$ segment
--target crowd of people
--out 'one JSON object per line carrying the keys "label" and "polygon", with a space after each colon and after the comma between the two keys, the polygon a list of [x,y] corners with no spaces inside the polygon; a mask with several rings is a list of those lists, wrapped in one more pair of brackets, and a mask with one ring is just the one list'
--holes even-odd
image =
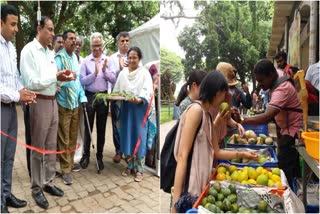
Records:
{"label": "crowd of people", "polygon": [[[130,37],[128,32],[120,32],[116,38],[118,51],[109,57],[103,53],[104,41],[102,34],[97,31],[90,36],[90,54],[83,59],[80,55],[83,44],[83,37],[77,35],[75,31],[69,29],[60,34],[55,35],[53,20],[43,15],[34,25],[35,35],[34,39],[23,47],[20,58],[20,68],[17,67],[17,54],[12,41],[18,31],[18,20],[19,12],[14,6],[1,4],[1,42],[0,51],[2,62],[0,66],[1,76],[1,131],[9,136],[1,135],[1,213],[9,213],[8,207],[20,208],[27,205],[27,201],[16,198],[11,192],[13,163],[15,156],[16,144],[13,139],[17,137],[17,122],[16,103],[21,102],[23,106],[27,144],[38,149],[52,151],[48,153],[27,149],[27,161],[29,174],[31,181],[32,196],[38,206],[47,210],[49,203],[44,193],[60,197],[64,196],[64,191],[53,183],[58,172],[66,185],[71,185],[73,181],[72,173],[88,167],[90,160],[90,145],[95,141],[91,138],[95,117],[97,135],[96,158],[98,170],[104,170],[103,155],[105,141],[106,125],[110,106],[115,152],[113,161],[118,164],[123,158],[127,163],[127,167],[121,175],[126,176],[133,174],[135,182],[141,182],[143,178],[146,152],[151,149],[157,131],[154,100],[154,84],[157,80],[157,69],[154,65],[148,71],[141,63],[142,53],[139,47],[129,47]],[[129,100],[123,101],[95,100],[95,96],[99,93],[124,92],[134,95]],[[60,170],[56,170],[57,159],[60,163]],[[58,155],[58,160],[55,151],[65,151]]]}
{"label": "crowd of people", "polygon": [[[246,152],[238,152],[223,150],[225,137],[237,133],[241,136],[245,133],[242,124],[255,125],[265,124],[274,120],[279,131],[277,140],[279,166],[285,173],[289,185],[292,189],[293,178],[301,176],[299,165],[299,155],[294,146],[297,138],[299,138],[302,125],[302,109],[292,76],[299,70],[286,64],[286,56],[281,52],[275,57],[281,56],[285,59],[278,63],[278,69],[275,68],[273,63],[266,59],[262,59],[255,64],[253,72],[259,88],[264,96],[260,97],[256,89],[251,97],[247,85],[243,84],[241,90],[237,88],[238,83],[234,67],[230,63],[222,62],[218,63],[216,70],[207,73],[199,70],[194,70],[187,79],[178,96],[176,104],[179,108],[179,117],[180,121],[175,143],[174,155],[177,162],[174,181],[171,212],[185,212],[186,207],[191,208],[195,200],[200,194],[210,178],[212,167],[216,166],[214,160],[221,160],[237,158],[256,159],[257,154]],[[319,66],[319,62],[309,67],[306,76],[306,82],[310,81],[314,87],[319,87],[319,71],[315,71]],[[252,107],[257,108],[259,104],[262,108],[261,101],[265,110],[259,114],[247,116],[244,111],[238,111],[242,106],[248,109]],[[227,102],[232,107],[227,111],[219,109],[219,105],[223,102]],[[310,94],[318,97],[316,100],[319,105],[319,92]],[[188,157],[193,157],[189,166]],[[314,79],[310,78],[315,76],[316,72],[318,76]]]}

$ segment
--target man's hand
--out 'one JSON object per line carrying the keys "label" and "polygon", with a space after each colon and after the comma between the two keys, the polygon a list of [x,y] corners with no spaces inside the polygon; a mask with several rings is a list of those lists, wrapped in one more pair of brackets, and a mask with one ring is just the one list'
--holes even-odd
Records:
{"label": "man's hand", "polygon": [[76,73],[72,71],[72,74],[75,80],[77,78],[77,74]]}
{"label": "man's hand", "polygon": [[24,88],[20,90],[19,91],[20,97],[19,101],[24,102],[26,104],[31,104],[36,103],[36,94],[38,93],[31,91],[28,90]]}
{"label": "man's hand", "polygon": [[135,98],[129,100],[127,101],[132,102],[136,104],[142,103],[142,99],[140,98],[133,97]]}
{"label": "man's hand", "polygon": [[57,80],[60,81],[64,82],[65,81],[71,81],[75,79],[75,78],[72,71],[68,69],[65,70],[59,71],[58,71],[56,75],[57,76]]}
{"label": "man's hand", "polygon": [[120,72],[123,68],[128,66],[128,63],[126,62],[119,56],[119,60],[120,70]]}
{"label": "man's hand", "polygon": [[102,72],[105,72],[107,67],[107,57],[104,61],[102,68]]}
{"label": "man's hand", "polygon": [[240,123],[237,123],[237,126],[240,137],[244,137],[243,136],[245,132],[245,129],[243,127]]}

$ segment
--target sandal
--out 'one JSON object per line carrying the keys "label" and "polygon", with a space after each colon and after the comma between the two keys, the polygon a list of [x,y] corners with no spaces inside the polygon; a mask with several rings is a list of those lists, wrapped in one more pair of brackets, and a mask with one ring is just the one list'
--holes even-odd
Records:
{"label": "sandal", "polygon": [[131,169],[127,168],[122,172],[122,176],[126,177],[130,175],[131,175]]}
{"label": "sandal", "polygon": [[139,172],[136,172],[134,180],[137,182],[141,182],[143,179],[143,173]]}

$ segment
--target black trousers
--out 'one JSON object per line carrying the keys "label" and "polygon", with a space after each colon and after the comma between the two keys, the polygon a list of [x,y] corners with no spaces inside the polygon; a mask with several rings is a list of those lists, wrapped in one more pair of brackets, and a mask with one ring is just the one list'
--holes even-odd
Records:
{"label": "black trousers", "polygon": [[110,102],[110,106],[112,122],[113,136],[113,141],[115,149],[115,153],[118,154],[122,155],[120,148],[120,135],[118,130],[116,126],[117,122],[119,122],[120,116],[120,110],[118,106],[116,106],[115,102]]}
{"label": "black trousers", "polygon": [[[97,140],[96,149],[96,155],[97,159],[98,159],[102,160],[103,156],[103,152],[105,141],[105,137],[106,127],[108,112],[108,105],[110,104],[105,105],[104,101],[102,100],[97,100],[93,103],[95,96],[96,93],[88,92],[90,91],[85,91],[85,94],[88,100],[88,102],[86,106],[90,127],[90,129],[92,132],[95,115],[96,115]],[[83,156],[86,157],[90,157],[90,146],[92,141],[94,140],[90,138],[89,128],[88,130],[87,122],[85,120],[85,130],[84,149]]]}
{"label": "black trousers", "polygon": [[279,168],[281,168],[284,172],[287,178],[289,184],[292,190],[292,186],[293,178],[296,177],[300,177],[299,159],[299,155],[298,151],[294,148],[295,142],[295,138],[291,136],[287,135],[280,135],[280,137],[278,145],[279,150],[278,152]]}
{"label": "black trousers", "polygon": [[[31,137],[30,122],[29,105],[22,104],[23,109],[24,113],[24,117],[25,133],[25,137],[26,143],[27,145],[31,145]],[[29,177],[31,177],[30,159],[30,155],[31,151],[30,149],[26,148],[26,153],[27,165]]]}

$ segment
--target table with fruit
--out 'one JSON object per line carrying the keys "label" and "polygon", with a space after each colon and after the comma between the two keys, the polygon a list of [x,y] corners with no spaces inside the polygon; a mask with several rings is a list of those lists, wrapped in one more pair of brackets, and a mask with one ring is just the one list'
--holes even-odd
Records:
{"label": "table with fruit", "polygon": [[269,168],[259,167],[255,168],[246,166],[241,168],[234,165],[226,164],[220,164],[214,171],[212,174],[211,180],[203,191],[194,205],[193,208],[197,208],[199,213],[208,213],[212,212],[217,213],[223,212],[228,213],[236,213],[281,212],[293,212],[291,211],[304,212],[303,208],[293,208],[297,202],[294,198],[290,199],[290,204],[287,199],[291,194],[283,171],[276,167],[274,168]]}

